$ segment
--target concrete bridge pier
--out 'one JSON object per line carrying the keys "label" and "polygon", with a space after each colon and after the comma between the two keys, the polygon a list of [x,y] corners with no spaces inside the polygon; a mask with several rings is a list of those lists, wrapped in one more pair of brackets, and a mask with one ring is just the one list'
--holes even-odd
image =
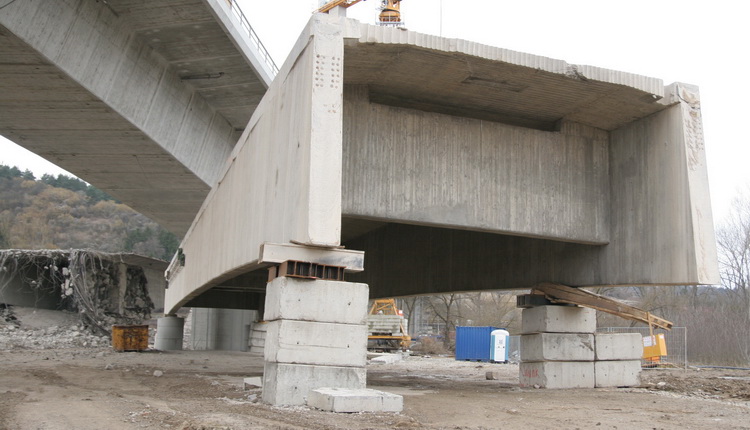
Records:
{"label": "concrete bridge pier", "polygon": [[155,349],[164,351],[173,350],[183,350],[183,332],[185,319],[174,315],[167,315],[157,320],[157,330],[155,338]]}
{"label": "concrete bridge pier", "polygon": [[285,277],[278,277],[268,283],[264,319],[267,323],[264,358],[263,400],[274,405],[304,405],[311,390],[325,387],[352,389],[364,389],[366,385],[366,352],[367,342],[366,319],[369,290],[367,284],[324,280],[313,280]]}

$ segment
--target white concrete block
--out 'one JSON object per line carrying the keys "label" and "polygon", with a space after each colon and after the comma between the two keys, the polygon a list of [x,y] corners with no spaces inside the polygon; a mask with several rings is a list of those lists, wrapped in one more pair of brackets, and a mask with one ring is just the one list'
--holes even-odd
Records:
{"label": "white concrete block", "polygon": [[522,334],[540,333],[544,332],[557,333],[594,333],[596,329],[596,313],[594,309],[574,306],[540,306],[522,310]]}
{"label": "white concrete block", "polygon": [[278,363],[266,362],[264,366],[263,395],[263,400],[274,405],[304,405],[306,401],[306,396],[314,389],[325,387],[330,387],[354,389],[364,389],[366,385],[366,372],[364,368],[352,367],[318,366]]}
{"label": "white concrete block", "polygon": [[369,363],[376,364],[392,364],[397,362],[402,361],[403,357],[401,354],[378,354],[371,358]]}
{"label": "white concrete block", "polygon": [[595,385],[594,362],[570,362],[549,361],[545,362],[520,363],[519,380],[521,387],[534,387],[555,389],[578,388],[593,388]]}
{"label": "white concrete block", "polygon": [[366,284],[336,281],[316,280],[303,280],[280,276],[267,284],[264,319],[270,321],[282,319],[350,324],[365,324],[368,310],[369,288]]}
{"label": "white concrete block", "polygon": [[643,349],[642,336],[637,333],[597,333],[595,336],[595,350],[596,360],[640,360],[643,354]]}
{"label": "white concrete block", "polygon": [[334,366],[350,366],[361,367],[366,365],[367,341],[367,335],[366,326],[362,325],[323,323],[302,321],[279,320],[268,323],[267,335],[265,340],[264,353],[265,360],[273,362]]}
{"label": "white concrete block", "polygon": [[259,388],[263,386],[262,379],[262,377],[249,377],[243,379],[243,386],[244,390],[249,390]]}
{"label": "white concrete block", "polygon": [[641,359],[637,360],[601,361],[595,361],[595,385],[597,388],[604,387],[625,387],[640,386]]}
{"label": "white concrete block", "polygon": [[320,388],[311,391],[307,398],[307,405],[313,407],[327,411],[348,413],[359,412],[401,412],[403,409],[403,397],[398,395],[376,390],[366,389]]}
{"label": "white concrete block", "polygon": [[539,334],[522,335],[520,341],[520,357],[523,362],[552,361],[594,361],[595,355],[594,338],[594,334],[572,333],[537,333]]}

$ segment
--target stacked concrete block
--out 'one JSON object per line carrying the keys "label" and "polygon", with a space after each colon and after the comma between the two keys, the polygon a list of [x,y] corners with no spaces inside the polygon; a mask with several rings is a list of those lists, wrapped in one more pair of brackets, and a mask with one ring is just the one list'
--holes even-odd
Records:
{"label": "stacked concrete block", "polygon": [[266,337],[268,325],[265,321],[258,321],[253,324],[251,329],[249,343],[249,351],[253,353],[264,354],[265,339]]}
{"label": "stacked concrete block", "polygon": [[573,306],[541,306],[522,310],[522,333],[520,349],[521,361],[519,378],[521,387],[560,388],[593,388],[595,384],[595,374],[594,361],[595,357],[594,334],[596,327],[595,311],[592,309]]}
{"label": "stacked concrete block", "polygon": [[633,386],[639,384],[640,360],[642,353],[641,335],[631,333],[617,334],[606,333],[596,334],[596,315],[594,309],[574,306],[540,306],[522,310],[522,333],[520,349],[521,360],[520,371],[520,386],[525,387],[556,388],[583,388]]}
{"label": "stacked concrete block", "polygon": [[264,353],[265,358],[263,392],[264,401],[276,405],[304,405],[311,390],[323,388],[364,389],[366,385],[366,355],[367,339],[366,322],[368,286],[363,284],[335,281],[298,279],[287,277],[279,277],[268,283],[264,318],[267,322]]}
{"label": "stacked concrete block", "polygon": [[634,333],[597,333],[595,337],[595,377],[596,387],[610,387],[635,386],[640,384],[641,359],[643,352],[642,339],[640,334]]}

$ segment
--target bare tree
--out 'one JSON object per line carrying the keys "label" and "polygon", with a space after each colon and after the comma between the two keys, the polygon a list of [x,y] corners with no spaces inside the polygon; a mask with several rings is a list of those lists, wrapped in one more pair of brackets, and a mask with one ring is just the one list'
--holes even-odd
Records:
{"label": "bare tree", "polygon": [[450,347],[451,343],[450,334],[454,332],[457,320],[461,318],[459,303],[461,295],[454,293],[449,294],[442,294],[431,296],[427,302],[434,319],[441,323],[443,327],[443,341],[446,347]]}
{"label": "bare tree", "polygon": [[737,347],[746,363],[750,362],[750,198],[745,192],[735,198],[731,212],[725,221],[717,230],[717,242],[722,284],[725,294],[730,296],[730,300],[726,301],[721,313],[717,318],[729,316],[728,329],[733,330],[737,343]]}
{"label": "bare tree", "polygon": [[744,194],[739,196],[734,200],[732,211],[726,220],[717,231],[717,241],[722,281],[722,285],[742,303],[746,315],[750,320],[750,199]]}

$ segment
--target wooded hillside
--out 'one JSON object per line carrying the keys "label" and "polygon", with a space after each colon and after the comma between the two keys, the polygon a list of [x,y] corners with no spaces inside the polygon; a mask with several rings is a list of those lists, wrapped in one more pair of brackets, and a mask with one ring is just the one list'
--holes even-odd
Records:
{"label": "wooded hillside", "polygon": [[63,175],[54,176],[46,175],[38,179],[29,171],[22,171],[16,167],[0,165],[0,249],[16,248],[21,249],[90,249],[112,253],[129,252],[166,260],[171,259],[179,243],[178,238],[149,219],[109,196],[102,191],[76,178]]}

